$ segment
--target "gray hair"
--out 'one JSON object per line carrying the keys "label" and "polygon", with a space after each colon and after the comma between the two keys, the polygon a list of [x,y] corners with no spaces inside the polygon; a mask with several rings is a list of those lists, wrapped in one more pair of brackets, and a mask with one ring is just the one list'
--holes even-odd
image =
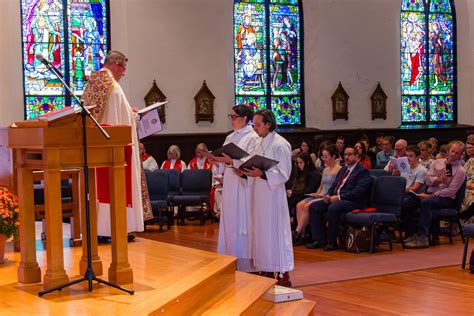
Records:
{"label": "gray hair", "polygon": [[110,65],[116,63],[121,63],[128,62],[128,58],[122,53],[120,51],[112,50],[110,51],[109,51],[105,59],[104,64],[105,65]]}
{"label": "gray hair", "polygon": [[176,145],[171,145],[168,150],[167,152],[168,160],[169,158],[170,153],[173,153],[177,154],[177,158],[175,159],[179,160],[181,156],[181,152],[180,148]]}

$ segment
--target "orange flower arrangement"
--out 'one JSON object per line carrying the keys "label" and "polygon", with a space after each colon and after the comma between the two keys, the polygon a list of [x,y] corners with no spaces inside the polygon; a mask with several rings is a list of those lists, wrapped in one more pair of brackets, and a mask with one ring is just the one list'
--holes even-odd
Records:
{"label": "orange flower arrangement", "polygon": [[19,215],[18,200],[8,189],[4,187],[0,187],[0,233],[5,235],[9,238],[18,231],[19,225]]}

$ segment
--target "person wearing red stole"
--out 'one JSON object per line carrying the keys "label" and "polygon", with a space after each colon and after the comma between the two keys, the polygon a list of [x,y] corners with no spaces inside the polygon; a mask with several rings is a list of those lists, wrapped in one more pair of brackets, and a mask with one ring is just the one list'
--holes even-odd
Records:
{"label": "person wearing red stole", "polygon": [[[132,136],[132,145],[125,148],[126,172],[126,192],[127,210],[126,214],[127,220],[127,232],[144,231],[144,221],[153,218],[145,179],[139,153],[139,143],[137,129],[138,109],[131,107],[119,83],[120,79],[125,75],[128,60],[123,53],[116,51],[110,51],[105,59],[103,68],[93,73],[89,82],[86,86],[82,99],[86,106],[94,106],[92,113],[99,123],[105,125],[126,125],[131,126]],[[111,236],[110,213],[110,198],[108,188],[108,168],[97,168],[97,195],[98,201],[97,216],[98,236]]]}
{"label": "person wearing red stole", "polygon": [[188,169],[197,170],[211,170],[213,169],[213,165],[206,156],[205,153],[209,151],[205,143],[201,143],[196,146],[195,153],[196,151],[196,157],[193,158],[190,162],[188,166]]}
{"label": "person wearing red stole", "polygon": [[151,155],[147,154],[145,148],[144,144],[140,142],[140,155],[143,166],[143,169],[146,171],[154,171],[159,169],[158,165],[155,159]]}
{"label": "person wearing red stole", "polygon": [[178,170],[182,172],[186,169],[186,163],[180,159],[181,155],[181,151],[179,147],[176,145],[171,145],[167,151],[167,155],[168,159],[163,162],[161,166],[161,169],[168,169]]}

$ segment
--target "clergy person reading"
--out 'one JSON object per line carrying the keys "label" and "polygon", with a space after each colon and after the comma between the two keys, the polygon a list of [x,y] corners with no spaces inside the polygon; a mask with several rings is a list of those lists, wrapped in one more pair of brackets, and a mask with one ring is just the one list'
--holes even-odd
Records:
{"label": "clergy person reading", "polygon": [[[92,113],[101,124],[108,125],[128,125],[132,127],[132,148],[126,148],[125,157],[127,165],[126,174],[127,226],[128,233],[144,230],[144,220],[153,218],[139,152],[139,145],[137,127],[138,115],[135,113],[139,110],[131,107],[119,83],[120,79],[125,75],[128,60],[123,53],[116,51],[110,51],[107,55],[102,69],[93,73],[90,80],[85,89],[82,99],[86,106],[95,106]],[[98,216],[97,223],[99,236],[111,236],[110,217],[110,198],[108,192],[108,168],[97,168],[97,177]],[[134,239],[130,234],[129,239]]]}
{"label": "clergy person reading", "polygon": [[[253,239],[254,232],[253,227],[253,214],[252,210],[253,190],[253,181],[248,179],[241,178],[234,170],[242,164],[242,160],[234,159],[224,153],[221,158],[212,154],[208,156],[219,168],[218,174],[224,173],[223,179],[222,196],[222,205],[219,226],[218,252],[222,254],[232,255],[237,257],[237,270],[247,272],[256,272],[253,260],[254,256]],[[233,107],[229,117],[234,131],[226,137],[224,144],[234,143],[238,147],[247,152],[253,150],[258,137],[251,127],[248,123],[252,118],[252,110],[244,105],[237,105]]]}
{"label": "clergy person reading", "polygon": [[254,179],[254,196],[252,204],[252,213],[254,221],[254,267],[265,276],[274,278],[276,274],[278,281],[278,285],[291,286],[289,271],[294,270],[294,262],[291,231],[285,184],[289,179],[292,167],[291,158],[291,146],[284,138],[275,132],[277,126],[274,114],[268,110],[262,110],[255,113],[253,121],[255,131],[260,137],[251,155],[259,155],[279,162],[266,171],[254,167],[244,169],[243,173],[250,179]]}

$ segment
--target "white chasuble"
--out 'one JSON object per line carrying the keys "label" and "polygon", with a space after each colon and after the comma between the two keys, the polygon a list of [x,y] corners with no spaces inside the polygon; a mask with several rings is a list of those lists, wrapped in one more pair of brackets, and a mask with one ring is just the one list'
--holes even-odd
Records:
{"label": "white chasuble", "polygon": [[[231,167],[225,167],[222,192],[222,205],[219,228],[218,249],[219,253],[238,257],[237,268],[239,271],[250,272],[255,271],[253,264],[253,220],[251,212],[251,207],[253,187],[253,180],[239,177]],[[226,137],[224,145],[232,142],[245,151],[249,153],[254,150],[255,143],[259,137],[248,124],[247,126],[235,131]],[[238,167],[243,162],[239,160],[233,160],[233,167]]]}
{"label": "white chasuble", "polygon": [[260,139],[253,154],[257,154],[280,162],[265,173],[266,179],[260,178],[255,178],[255,185],[252,211],[254,220],[255,241],[254,244],[254,264],[256,269],[260,271],[271,272],[286,272],[294,269],[294,262],[290,220],[285,185],[291,174],[291,146],[284,138],[275,132],[271,132],[265,137]]}
{"label": "white chasuble", "polygon": [[[132,205],[127,205],[126,213],[127,221],[127,232],[138,232],[144,230],[144,215],[142,198],[141,165],[141,160],[139,154],[139,142],[137,132],[136,114],[132,110],[121,87],[118,82],[114,80],[113,85],[108,92],[106,97],[102,100],[106,103],[101,106],[100,111],[101,112],[98,116],[100,124],[117,125],[126,125],[131,126],[132,136],[131,173],[131,181]],[[110,204],[98,201],[97,215],[98,236],[111,236],[110,213]],[[104,68],[96,73],[101,77],[105,77],[104,71],[112,75],[109,70]],[[93,98],[87,94],[88,91],[86,87],[84,102],[88,105],[95,105],[86,103],[89,98],[92,102]],[[127,193],[123,192],[124,196]]]}

